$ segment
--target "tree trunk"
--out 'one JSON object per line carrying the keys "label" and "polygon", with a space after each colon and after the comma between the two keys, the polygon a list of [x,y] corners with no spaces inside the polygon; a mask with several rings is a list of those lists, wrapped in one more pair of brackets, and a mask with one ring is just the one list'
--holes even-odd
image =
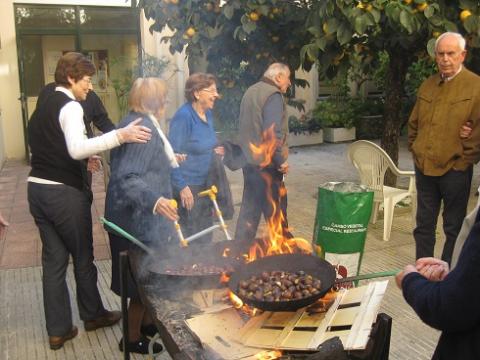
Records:
{"label": "tree trunk", "polygon": [[[402,123],[401,111],[402,107],[402,100],[404,93],[404,84],[408,68],[412,61],[405,50],[400,48],[386,49],[389,56],[389,65],[387,73],[386,71],[385,102],[384,125],[383,134],[381,140],[381,146],[391,158],[394,163],[398,165],[398,155],[400,130]],[[396,183],[396,177],[389,170],[385,176],[385,184],[393,187]]]}

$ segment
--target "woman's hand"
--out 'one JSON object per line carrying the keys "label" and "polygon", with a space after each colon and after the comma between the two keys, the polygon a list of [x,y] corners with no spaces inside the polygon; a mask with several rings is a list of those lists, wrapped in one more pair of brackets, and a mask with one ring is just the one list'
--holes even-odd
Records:
{"label": "woman's hand", "polygon": [[155,211],[156,213],[161,215],[172,221],[174,221],[178,220],[177,209],[177,208],[173,206],[171,199],[169,199],[161,197],[157,202],[156,204]]}
{"label": "woman's hand", "polygon": [[182,206],[188,210],[190,210],[193,208],[194,202],[193,194],[188,186],[187,186],[180,191],[180,196],[182,204]]}
{"label": "woman's hand", "polygon": [[187,158],[187,154],[185,154],[175,153],[175,157],[177,162],[180,163],[184,162]]}
{"label": "woman's hand", "polygon": [[218,146],[214,148],[214,152],[218,155],[223,156],[225,155],[225,150],[224,146]]}
{"label": "woman's hand", "polygon": [[101,157],[97,155],[93,155],[88,158],[87,169],[89,171],[92,173],[93,173],[100,170],[102,166],[101,161]]}
{"label": "woman's hand", "polygon": [[130,124],[123,128],[117,129],[117,135],[121,144],[126,143],[144,143],[148,142],[151,138],[151,129],[142,125],[138,125],[142,120],[142,118],[138,118],[130,123]]}

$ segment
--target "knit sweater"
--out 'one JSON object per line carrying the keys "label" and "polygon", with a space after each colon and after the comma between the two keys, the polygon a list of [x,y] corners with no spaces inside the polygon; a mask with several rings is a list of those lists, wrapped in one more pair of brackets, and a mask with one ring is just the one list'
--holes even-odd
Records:
{"label": "knit sweater", "polygon": [[449,360],[454,359],[471,360],[480,359],[480,259],[480,212],[461,252],[456,266],[443,281],[437,282],[429,281],[418,273],[411,273],[405,276],[402,283],[403,294],[406,300],[425,323],[442,331],[440,339],[434,354],[433,359]]}

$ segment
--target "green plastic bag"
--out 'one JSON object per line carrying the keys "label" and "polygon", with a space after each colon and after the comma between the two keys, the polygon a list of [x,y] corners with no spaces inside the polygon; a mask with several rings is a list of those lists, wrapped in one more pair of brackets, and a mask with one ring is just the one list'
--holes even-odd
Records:
{"label": "green plastic bag", "polygon": [[358,275],[363,254],[368,224],[371,215],[373,202],[373,191],[362,185],[351,183],[326,183],[319,187],[314,233],[315,253],[337,267],[337,270],[342,277]]}

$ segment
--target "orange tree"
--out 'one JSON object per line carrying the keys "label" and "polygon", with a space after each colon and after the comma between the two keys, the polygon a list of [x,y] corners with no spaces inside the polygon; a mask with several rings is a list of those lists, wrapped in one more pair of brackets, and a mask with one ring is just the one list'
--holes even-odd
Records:
{"label": "orange tree", "polygon": [[[379,54],[385,51],[388,55],[388,63],[385,73],[385,98],[384,129],[381,143],[394,161],[398,163],[398,139],[402,122],[401,112],[405,81],[408,69],[416,60],[423,58],[428,54],[433,55],[435,40],[443,31],[454,31],[466,34],[469,47],[480,48],[480,2],[472,0],[442,0],[438,1],[424,0],[318,0],[311,3],[310,13],[305,28],[311,35],[309,43],[304,45],[301,52],[301,59],[317,59],[323,74],[327,77],[331,77],[344,67],[350,67],[352,58],[361,58],[360,64],[363,72],[367,73],[378,66]],[[389,179],[390,184],[395,179]]]}
{"label": "orange tree", "polygon": [[[433,54],[435,38],[444,31],[457,31],[466,35],[470,49],[480,48],[480,2],[475,0],[232,0],[140,0],[138,5],[144,9],[146,17],[155,20],[150,31],[161,31],[167,26],[176,32],[162,40],[170,42],[170,52],[186,50],[192,70],[208,70],[219,76],[221,89],[226,95],[224,99],[236,99],[224,106],[227,117],[236,118],[239,98],[244,89],[258,78],[269,62],[278,61],[286,62],[294,69],[302,67],[307,70],[316,62],[322,77],[333,78],[339,71],[350,67],[353,61],[361,66],[360,71],[367,73],[378,67],[380,54],[388,53],[388,63],[385,73],[385,111],[382,144],[394,161],[398,161],[398,139],[402,122],[401,111],[405,80],[408,68],[417,60]],[[207,60],[204,67],[199,59]],[[478,62],[470,67],[479,67]]]}
{"label": "orange tree", "polygon": [[[235,128],[238,116],[241,97],[248,86],[257,81],[269,63],[276,61],[287,63],[295,70],[302,65],[299,54],[302,46],[309,40],[310,34],[306,32],[304,27],[308,12],[307,1],[263,0],[185,0],[140,0],[138,5],[144,9],[146,17],[154,21],[150,30],[159,32],[167,27],[175,31],[161,40],[169,43],[169,48],[172,53],[185,50],[191,71],[208,71],[215,74],[219,80],[218,85],[223,97],[215,105],[216,118],[223,128]],[[313,62],[307,60],[302,63],[308,69],[312,66]],[[305,86],[306,82],[294,78],[296,85]],[[301,103],[293,100],[294,94],[290,94],[292,104],[301,107]]]}

